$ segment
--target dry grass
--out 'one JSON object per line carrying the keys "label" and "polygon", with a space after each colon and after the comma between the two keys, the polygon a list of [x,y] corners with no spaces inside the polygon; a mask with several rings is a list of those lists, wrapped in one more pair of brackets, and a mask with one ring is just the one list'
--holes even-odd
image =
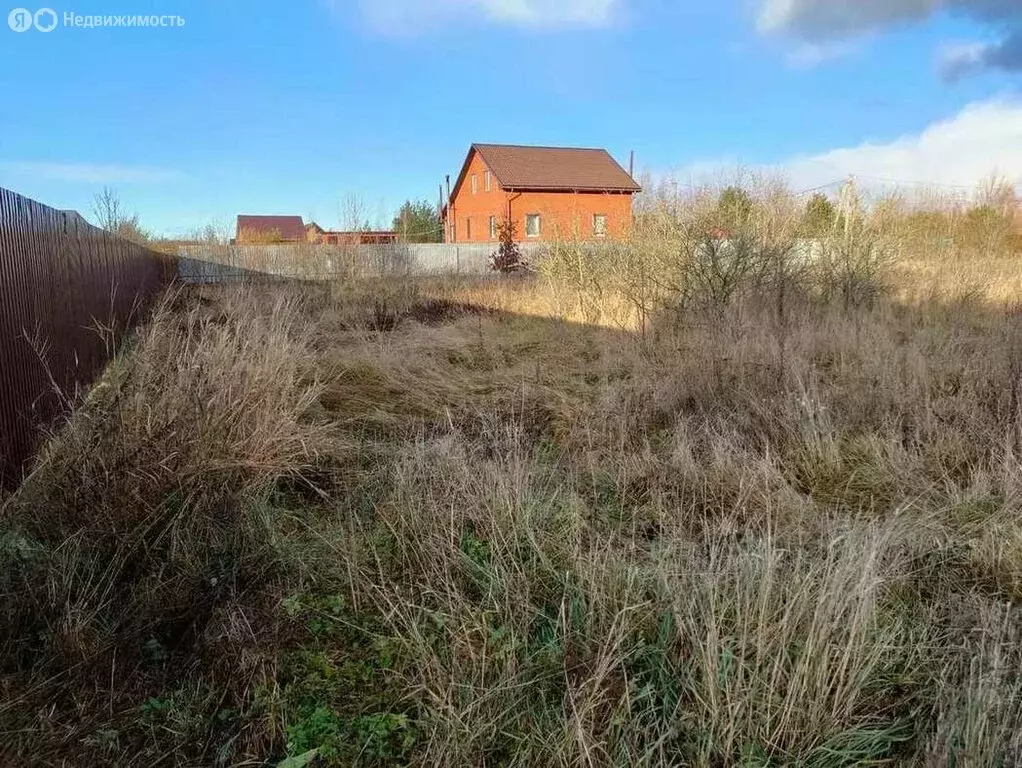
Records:
{"label": "dry grass", "polygon": [[[48,447],[28,483],[4,505],[2,524],[4,689],[0,721],[10,764],[231,765],[277,764],[380,765],[1010,766],[1022,764],[1022,524],[1021,317],[977,292],[947,291],[939,265],[893,273],[865,259],[849,270],[745,271],[723,295],[661,282],[646,298],[639,269],[604,264],[615,283],[571,283],[558,269],[587,256],[567,245],[537,280],[190,288],[173,295]],[[662,253],[700,258],[679,235]]]}

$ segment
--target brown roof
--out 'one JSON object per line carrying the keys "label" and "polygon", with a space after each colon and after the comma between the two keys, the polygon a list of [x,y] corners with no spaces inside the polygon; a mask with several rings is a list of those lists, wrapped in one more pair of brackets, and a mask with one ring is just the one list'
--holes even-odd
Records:
{"label": "brown roof", "polygon": [[304,241],[306,237],[305,225],[301,216],[291,216],[237,215],[237,236],[241,237],[242,231],[250,236],[254,234],[270,234],[276,232],[283,241]]}
{"label": "brown roof", "polygon": [[460,186],[474,150],[478,152],[503,189],[518,190],[562,190],[583,191],[638,192],[641,188],[605,149],[521,146],[488,144],[473,144],[458,182]]}

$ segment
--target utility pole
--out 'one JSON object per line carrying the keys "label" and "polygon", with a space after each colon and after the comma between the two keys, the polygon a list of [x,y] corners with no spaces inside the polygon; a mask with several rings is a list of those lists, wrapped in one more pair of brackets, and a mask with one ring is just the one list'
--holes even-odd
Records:
{"label": "utility pole", "polygon": [[455,225],[453,221],[453,209],[451,197],[450,178],[450,174],[446,175],[447,199],[447,210],[448,214],[447,218],[450,229],[449,232],[449,242],[456,242],[456,234]]}
{"label": "utility pole", "polygon": [[441,242],[447,242],[446,227],[446,223],[444,217],[443,186],[442,182],[438,184],[438,222],[441,228]]}

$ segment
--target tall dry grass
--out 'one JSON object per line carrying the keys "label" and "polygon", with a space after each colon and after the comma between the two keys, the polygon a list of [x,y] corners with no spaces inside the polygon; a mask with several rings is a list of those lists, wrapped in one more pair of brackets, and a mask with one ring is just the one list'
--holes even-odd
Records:
{"label": "tall dry grass", "polygon": [[[311,336],[303,295],[276,291],[272,295],[250,290],[209,301],[180,289],[170,292],[128,350],[116,360],[69,421],[49,442],[24,486],[3,506],[4,614],[2,640],[8,684],[1,708],[15,743],[31,730],[35,709],[48,701],[47,727],[51,743],[76,743],[97,728],[95,718],[106,718],[142,703],[135,698],[166,673],[165,664],[201,665],[215,677],[220,647],[203,634],[222,607],[247,600],[255,611],[275,579],[279,561],[272,532],[256,503],[276,483],[296,481],[325,444],[326,430],[308,417],[321,389],[309,364]],[[48,761],[47,752],[27,751],[19,759]],[[262,312],[251,312],[253,301],[264,302]],[[245,683],[220,677],[226,685]]]}
{"label": "tall dry grass", "polygon": [[27,485],[5,503],[1,525],[4,686],[0,711],[9,763],[92,764],[831,766],[861,765],[1012,766],[1021,761],[1022,423],[1022,319],[993,295],[906,276],[897,226],[865,209],[817,235],[815,251],[798,250],[804,211],[777,188],[721,208],[719,195],[655,216],[630,244],[601,250],[559,243],[534,279],[208,287],[175,293],[49,445]]}

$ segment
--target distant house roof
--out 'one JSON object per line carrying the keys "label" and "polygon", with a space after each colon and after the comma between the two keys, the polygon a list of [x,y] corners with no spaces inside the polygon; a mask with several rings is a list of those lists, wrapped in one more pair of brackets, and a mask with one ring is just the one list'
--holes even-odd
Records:
{"label": "distant house roof", "polygon": [[267,235],[276,232],[283,241],[304,241],[306,236],[305,225],[301,216],[237,215],[237,237],[241,239],[243,231],[249,237],[256,235]]}
{"label": "distant house roof", "polygon": [[637,193],[642,189],[605,149],[480,144],[472,144],[457,183],[459,188],[464,179],[473,151],[478,152],[501,186],[509,190],[621,192]]}

